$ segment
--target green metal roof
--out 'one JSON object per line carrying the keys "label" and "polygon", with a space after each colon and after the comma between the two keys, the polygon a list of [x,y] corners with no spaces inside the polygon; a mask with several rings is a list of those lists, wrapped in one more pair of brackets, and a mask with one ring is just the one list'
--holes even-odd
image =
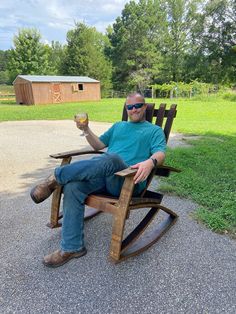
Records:
{"label": "green metal roof", "polygon": [[17,78],[21,78],[28,81],[33,82],[65,82],[84,83],[91,83],[100,82],[97,80],[93,79],[89,77],[83,76],[50,76],[32,75],[18,75],[14,81],[13,84]]}

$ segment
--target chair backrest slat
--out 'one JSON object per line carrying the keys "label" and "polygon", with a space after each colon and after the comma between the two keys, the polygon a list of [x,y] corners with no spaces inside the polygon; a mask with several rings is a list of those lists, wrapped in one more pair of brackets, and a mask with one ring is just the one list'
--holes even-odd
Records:
{"label": "chair backrest slat", "polygon": [[153,117],[154,117],[154,113],[155,103],[147,103],[146,116],[146,120],[151,123],[152,123]]}
{"label": "chair backrest slat", "polygon": [[154,114],[155,117],[156,115],[156,119],[155,124],[161,127],[162,127],[164,118],[165,116],[165,112],[166,104],[162,104],[164,103],[160,104],[160,105],[159,109],[155,109]]}
{"label": "chair backrest slat", "polygon": [[170,133],[174,118],[176,117],[177,110],[176,109],[177,105],[176,104],[172,104],[169,110],[168,111],[166,122],[164,127],[164,131],[166,139],[166,142],[168,142],[168,140]]}

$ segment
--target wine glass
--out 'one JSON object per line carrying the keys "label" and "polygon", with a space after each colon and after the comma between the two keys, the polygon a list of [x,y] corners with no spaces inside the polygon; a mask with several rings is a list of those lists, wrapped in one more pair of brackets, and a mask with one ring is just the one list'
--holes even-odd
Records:
{"label": "wine glass", "polygon": [[[84,112],[83,113],[79,113],[74,116],[75,123],[76,122],[77,122],[82,125],[87,126],[88,124],[88,114]],[[80,135],[80,136],[84,136],[88,135],[88,133],[87,135],[83,129],[82,132]]]}

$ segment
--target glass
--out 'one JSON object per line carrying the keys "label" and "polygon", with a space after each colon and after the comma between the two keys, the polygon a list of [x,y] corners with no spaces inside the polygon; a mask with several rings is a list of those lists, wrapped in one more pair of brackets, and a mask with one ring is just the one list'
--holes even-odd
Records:
{"label": "glass", "polygon": [[[86,126],[88,125],[88,114],[86,113],[79,113],[75,115],[74,118],[75,122],[79,123],[82,127],[83,125]],[[88,135],[83,129],[82,132],[80,135],[80,136],[84,136]]]}
{"label": "glass", "polygon": [[142,108],[144,104],[145,103],[137,103],[135,104],[126,104],[127,110],[132,110],[133,108],[138,109]]}

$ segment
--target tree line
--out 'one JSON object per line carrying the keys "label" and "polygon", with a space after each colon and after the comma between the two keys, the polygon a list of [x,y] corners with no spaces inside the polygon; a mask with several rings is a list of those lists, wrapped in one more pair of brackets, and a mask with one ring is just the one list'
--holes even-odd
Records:
{"label": "tree line", "polygon": [[18,34],[14,36],[12,49],[5,51],[0,50],[0,83],[11,83],[15,78],[17,74],[52,75],[83,75],[92,77],[101,81],[103,95],[107,95],[111,89],[117,91],[144,90],[147,86],[165,84],[171,82],[181,82],[190,83],[195,80],[207,83],[230,85],[235,84],[236,70],[236,0],[140,0],[137,2],[131,1],[124,6],[121,16],[117,17],[113,25],[108,27],[105,34],[100,33],[95,28],[82,23],[75,23],[74,28],[68,31],[65,46],[55,40],[50,45],[41,43],[41,33],[36,29],[20,29]]}

